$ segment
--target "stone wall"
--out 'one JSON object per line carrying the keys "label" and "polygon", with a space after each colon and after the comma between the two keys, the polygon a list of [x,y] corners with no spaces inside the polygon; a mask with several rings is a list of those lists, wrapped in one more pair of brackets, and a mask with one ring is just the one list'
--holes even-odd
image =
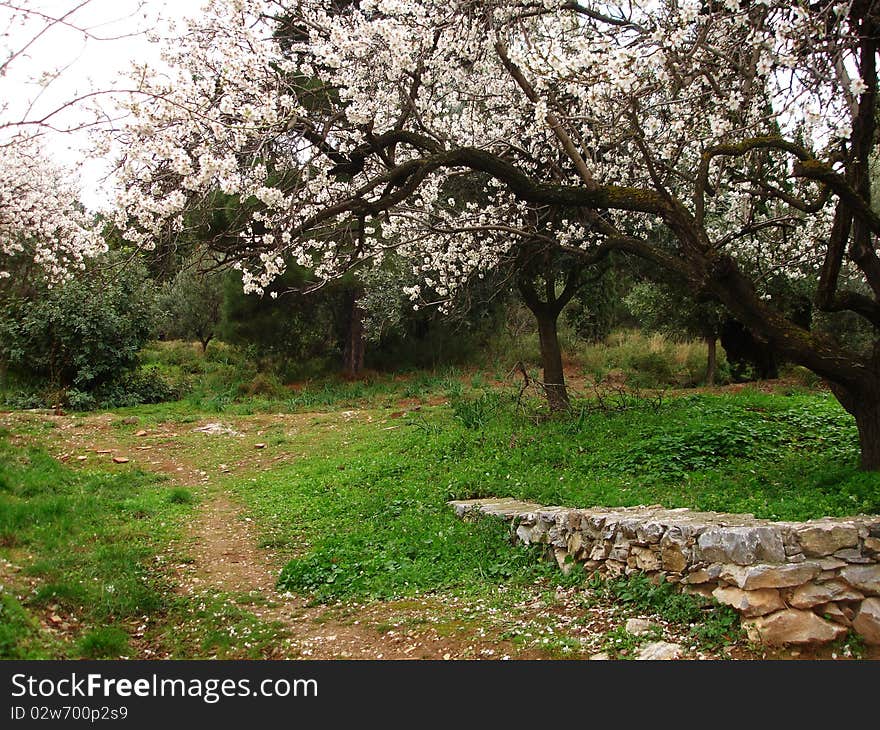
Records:
{"label": "stone wall", "polygon": [[825,643],[842,637],[851,629],[867,643],[880,644],[880,516],[818,519],[806,522],[777,522],[755,519],[752,515],[697,512],[686,509],[666,509],[660,506],[580,509],[549,507],[508,499],[481,499],[449,502],[461,517],[480,513],[509,520],[515,540],[528,544],[543,544],[566,572],[579,563],[588,571],[614,577],[639,571],[680,584],[683,590],[713,598],[738,610],[751,640],[768,644]]}

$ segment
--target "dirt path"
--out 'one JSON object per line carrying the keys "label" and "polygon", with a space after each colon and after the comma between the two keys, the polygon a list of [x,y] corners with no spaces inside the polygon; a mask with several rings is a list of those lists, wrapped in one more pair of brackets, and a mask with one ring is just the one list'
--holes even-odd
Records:
{"label": "dirt path", "polygon": [[[229,419],[239,431],[233,436],[196,434],[208,421],[144,423],[107,414],[80,417],[29,413],[8,415],[9,426],[46,426],[50,435],[50,453],[71,466],[107,463],[109,468],[138,468],[166,475],[168,488],[185,487],[199,499],[193,519],[186,525],[179,545],[168,547],[171,567],[167,576],[177,593],[188,598],[194,606],[209,605],[252,613],[274,636],[270,647],[262,652],[263,658],[448,659],[504,656],[508,654],[533,658],[547,654],[538,651],[517,651],[518,647],[483,628],[478,618],[449,619],[460,608],[453,598],[430,596],[414,600],[309,606],[305,598],[276,590],[277,575],[290,557],[260,546],[260,529],[228,495],[228,483],[218,478],[232,472],[242,474],[279,465],[276,456],[268,461],[239,435],[246,431],[253,441],[263,438],[264,428],[281,422],[295,429],[325,414],[261,415]],[[168,645],[137,630],[131,641],[140,658],[169,658],[175,655]],[[182,633],[191,627],[155,627],[158,633]],[[128,461],[117,466],[110,463],[113,456],[124,456]],[[233,645],[231,656],[247,656],[247,652]],[[30,436],[13,436],[14,441],[29,442]]]}
{"label": "dirt path", "polygon": [[[431,629],[394,631],[393,625],[404,617],[417,624],[427,619],[423,615],[440,608],[430,602],[382,602],[360,607],[356,610],[324,607],[309,607],[303,598],[279,592],[275,584],[281,565],[276,555],[258,546],[254,527],[225,494],[217,493],[200,508],[198,517],[189,530],[187,549],[193,561],[183,566],[178,575],[179,591],[194,597],[207,591],[233,596],[247,595],[250,610],[264,622],[278,624],[279,642],[275,658],[356,659],[450,659],[474,655],[474,642],[443,636]],[[509,651],[514,648],[502,642]]]}

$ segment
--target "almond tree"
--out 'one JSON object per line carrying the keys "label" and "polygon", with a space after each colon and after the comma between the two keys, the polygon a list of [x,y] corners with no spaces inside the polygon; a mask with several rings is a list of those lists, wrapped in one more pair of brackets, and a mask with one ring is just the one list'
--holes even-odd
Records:
{"label": "almond tree", "polygon": [[[48,152],[43,138],[46,134],[75,132],[106,122],[103,113],[89,105],[100,97],[119,90],[95,90],[81,94],[70,94],[50,102],[44,97],[48,87],[63,83],[64,67],[54,68],[55,59],[41,59],[36,51],[57,30],[66,30],[88,40],[110,40],[114,38],[80,21],[91,0],[15,1],[1,0],[0,5],[0,185],[0,278],[9,278],[12,271],[37,270],[51,281],[60,281],[74,270],[84,268],[86,259],[106,249],[94,218],[88,215],[78,201],[75,172],[56,163]],[[21,81],[27,78],[36,92],[28,98],[23,98]],[[19,83],[13,86],[13,76]]]}
{"label": "almond tree", "polygon": [[25,266],[35,270],[52,282],[63,280],[74,270],[84,269],[86,260],[107,249],[93,218],[78,204],[76,188],[70,183],[71,172],[53,164],[36,138],[17,137],[0,147],[0,279],[10,277],[13,270],[20,273]]}
{"label": "almond tree", "polygon": [[[147,246],[180,226],[187,206],[218,188],[253,204],[226,256],[242,269],[245,288],[258,291],[281,270],[288,256],[312,266],[329,278],[357,261],[380,260],[390,245],[409,257],[424,284],[409,291],[413,300],[442,302],[468,278],[494,266],[538,233],[590,264],[614,249],[638,255],[682,278],[697,295],[716,300],[782,355],[824,377],[858,424],[863,468],[880,470],[880,348],[860,353],[794,324],[763,295],[762,277],[777,270],[816,278],[815,307],[826,312],[854,312],[876,327],[880,324],[880,261],[874,248],[880,220],[872,207],[869,161],[874,144],[880,11],[872,1],[820,2],[765,0],[631,0],[627,2],[580,0],[364,0],[332,16],[315,0],[214,0],[169,55],[179,71],[175,79],[154,82],[155,98],[132,109],[139,120],[127,128],[119,222],[130,239]],[[482,201],[461,201],[449,194],[451,180],[476,176],[485,183]],[[534,229],[535,210],[550,210],[558,226],[549,232]],[[273,31],[282,16],[299,29],[281,44]]]}

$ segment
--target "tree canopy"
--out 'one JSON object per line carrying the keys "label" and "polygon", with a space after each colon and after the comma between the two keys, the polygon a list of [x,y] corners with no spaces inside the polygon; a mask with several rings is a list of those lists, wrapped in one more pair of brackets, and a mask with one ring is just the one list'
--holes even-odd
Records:
{"label": "tree canopy", "polygon": [[[391,247],[410,261],[419,282],[406,288],[411,300],[444,304],[464,282],[538,241],[575,253],[586,266],[615,249],[642,257],[682,279],[698,298],[713,298],[779,353],[825,377],[861,426],[864,465],[880,468],[880,363],[873,349],[859,353],[795,322],[769,300],[764,284],[776,272],[815,281],[814,307],[825,313],[850,312],[880,326],[880,263],[874,245],[880,222],[872,204],[870,169],[876,122],[878,9],[873,1],[822,2],[658,0],[616,3],[587,0],[364,0],[331,8],[316,0],[213,0],[166,53],[173,74],[148,78],[127,108],[133,120],[115,134],[123,148],[117,223],[129,240],[147,248],[185,228],[186,211],[221,192],[241,204],[233,232],[214,244],[223,261],[241,270],[245,291],[262,292],[291,260],[326,278],[383,258]],[[456,195],[460,182],[477,177],[481,196]]]}

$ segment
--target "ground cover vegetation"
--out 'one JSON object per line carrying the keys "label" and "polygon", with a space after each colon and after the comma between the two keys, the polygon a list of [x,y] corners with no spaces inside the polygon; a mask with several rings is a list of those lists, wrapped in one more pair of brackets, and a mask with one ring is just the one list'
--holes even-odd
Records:
{"label": "ground cover vegetation", "polygon": [[[666,598],[620,581],[606,585],[577,574],[565,576],[535,549],[511,546],[505,528],[490,519],[474,525],[455,519],[446,500],[504,494],[545,503],[623,505],[656,503],[791,519],[880,511],[876,475],[858,469],[857,436],[851,418],[829,393],[792,382],[727,387],[727,391],[668,391],[662,399],[614,390],[600,398],[573,399],[571,412],[553,416],[542,398],[520,395],[518,384],[496,385],[486,375],[450,371],[442,375],[411,374],[364,383],[341,382],[303,387],[296,398],[273,400],[251,397],[203,405],[191,400],[136,406],[95,414],[10,413],[4,419],[4,473],[0,507],[3,557],[9,582],[4,595],[9,635],[5,650],[9,656],[141,656],[145,650],[171,656],[267,656],[285,645],[285,621],[259,615],[255,606],[285,604],[279,595],[298,596],[319,627],[351,624],[366,606],[376,632],[398,623],[431,626],[452,622],[459,637],[483,627],[482,648],[514,655],[544,647],[550,655],[581,656],[611,648],[632,652],[642,639],[624,634],[621,623],[634,612],[667,622],[701,652],[751,651],[726,611],[691,597]],[[255,552],[275,555],[269,599],[242,588],[189,597],[171,589],[191,561],[185,526],[221,494],[229,495],[248,523]],[[617,616],[589,641],[567,624],[554,627],[550,644],[536,643],[535,615],[517,617],[514,607],[543,601],[576,613],[587,607]],[[132,462],[115,464],[98,450],[126,455]],[[214,435],[195,430],[204,424],[224,424]],[[171,621],[187,625],[183,635],[170,629]]]}

